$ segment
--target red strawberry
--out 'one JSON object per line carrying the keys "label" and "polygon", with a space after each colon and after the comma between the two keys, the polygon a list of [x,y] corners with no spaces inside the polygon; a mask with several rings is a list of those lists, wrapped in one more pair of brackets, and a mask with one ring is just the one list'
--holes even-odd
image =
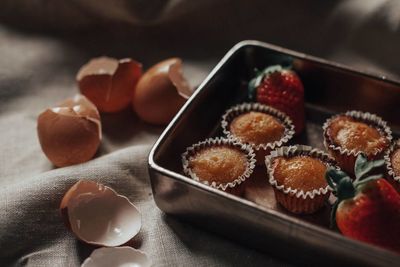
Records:
{"label": "red strawberry", "polygon": [[304,113],[304,87],[299,77],[293,70],[285,69],[278,65],[267,68],[260,72],[250,81],[249,86],[250,94],[255,93],[257,102],[271,106],[287,114],[292,119],[295,126],[296,135],[304,129],[305,122]]}
{"label": "red strawberry", "polygon": [[366,242],[392,250],[400,253],[400,196],[390,183],[383,179],[381,175],[376,175],[365,177],[372,169],[383,165],[383,160],[373,161],[368,162],[365,156],[359,155],[356,161],[355,168],[356,179],[353,181],[346,173],[330,168],[326,174],[326,178],[331,187],[334,188],[334,193],[338,198],[332,210],[332,219],[336,218],[336,224],[339,229],[344,235],[354,239]]}

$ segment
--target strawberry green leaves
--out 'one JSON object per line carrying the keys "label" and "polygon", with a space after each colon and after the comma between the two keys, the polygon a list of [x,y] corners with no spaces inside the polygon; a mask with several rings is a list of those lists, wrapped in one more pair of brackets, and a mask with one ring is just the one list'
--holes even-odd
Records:
{"label": "strawberry green leaves", "polygon": [[340,184],[338,183],[344,178],[349,176],[344,172],[340,170],[338,170],[332,167],[329,167],[326,172],[325,174],[325,178],[329,186],[333,189],[337,188],[336,187],[336,184]]}
{"label": "strawberry green leaves", "polygon": [[355,163],[355,167],[354,169],[356,178],[356,182],[362,180],[364,176],[374,169],[380,167],[384,165],[384,160],[382,160],[368,161],[366,157],[362,154],[360,154],[357,158]]}

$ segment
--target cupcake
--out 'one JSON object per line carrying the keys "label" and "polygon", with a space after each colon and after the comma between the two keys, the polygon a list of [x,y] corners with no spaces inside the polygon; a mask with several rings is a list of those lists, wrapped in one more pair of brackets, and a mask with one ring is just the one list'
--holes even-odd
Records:
{"label": "cupcake", "polygon": [[335,161],[326,153],[308,146],[298,145],[297,146],[283,147],[277,149],[267,156],[265,162],[268,172],[269,178],[269,182],[273,188],[277,202],[290,212],[298,214],[310,214],[316,212],[324,206],[324,202],[329,198],[330,193],[330,189],[325,179],[325,172],[329,166],[335,166]]}
{"label": "cupcake", "polygon": [[387,178],[389,182],[393,185],[396,190],[400,193],[400,140],[396,141],[386,153],[384,159],[385,159],[385,163],[387,174]]}
{"label": "cupcake", "polygon": [[256,155],[257,165],[262,165],[266,155],[276,148],[288,143],[288,141],[294,136],[294,126],[290,118],[283,113],[271,107],[257,103],[244,103],[231,108],[223,115],[221,124],[224,134],[229,138],[249,145],[253,148]]}
{"label": "cupcake", "polygon": [[255,166],[255,155],[251,147],[236,141],[222,138],[216,138],[206,140],[193,145],[186,150],[182,155],[183,170],[186,175],[195,180],[215,188],[237,195],[243,194],[243,182],[251,176]]}
{"label": "cupcake", "polygon": [[391,131],[386,122],[379,117],[373,114],[360,112],[361,111],[348,111],[348,112],[334,116],[326,121],[323,126],[324,144],[329,153],[335,158],[339,166],[347,173],[354,175],[354,165],[357,157],[360,153],[364,153],[367,156],[368,160],[374,160],[383,158],[385,151],[389,148],[392,138]]}

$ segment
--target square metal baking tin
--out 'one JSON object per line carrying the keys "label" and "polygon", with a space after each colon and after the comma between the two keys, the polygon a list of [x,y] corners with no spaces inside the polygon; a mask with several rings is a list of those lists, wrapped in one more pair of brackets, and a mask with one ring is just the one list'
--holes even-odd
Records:
{"label": "square metal baking tin", "polygon": [[182,174],[181,155],[187,147],[211,136],[221,136],[220,119],[226,109],[246,99],[246,84],[254,74],[254,70],[277,64],[291,64],[304,82],[306,102],[307,128],[305,133],[294,142],[322,148],[322,124],[325,119],[333,114],[350,110],[361,110],[378,114],[388,121],[395,135],[400,128],[400,117],[398,105],[400,101],[400,83],[383,77],[358,71],[339,64],[257,41],[243,41],[232,48],[211,72],[161,135],[149,154],[149,170],[155,202],[162,211],[199,226],[270,254],[301,265],[345,266],[400,266],[400,255],[377,247],[349,239],[325,226],[299,216],[295,216],[264,205],[260,205],[253,202],[212,188],[195,181]]}

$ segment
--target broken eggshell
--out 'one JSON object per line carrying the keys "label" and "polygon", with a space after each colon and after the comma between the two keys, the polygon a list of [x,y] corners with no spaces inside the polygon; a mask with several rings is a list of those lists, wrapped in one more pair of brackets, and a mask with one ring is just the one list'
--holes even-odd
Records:
{"label": "broken eggshell", "polygon": [[141,225],[141,215],[137,208],[124,196],[118,194],[111,188],[95,182],[89,181],[79,181],[71,187],[64,196],[60,205],[60,211],[67,225],[76,236],[81,240],[87,243],[102,246],[118,246],[124,244],[130,240],[140,231]]}
{"label": "broken eggshell", "polygon": [[125,267],[129,266],[140,267],[151,267],[151,262],[147,255],[143,252],[139,250],[134,249],[130,247],[116,247],[114,248],[101,248],[94,250],[90,256],[84,261],[81,267]]}
{"label": "broken eggshell", "polygon": [[39,115],[37,123],[37,130],[40,144],[43,151],[49,160],[57,167],[62,167],[80,163],[90,160],[95,154],[99,146],[101,138],[101,124],[99,112],[95,106],[83,95],[76,95],[75,97],[67,99],[60,103],[55,107],[47,109]]}
{"label": "broken eggshell", "polygon": [[163,125],[168,124],[192,93],[192,91],[188,83],[183,76],[182,69],[182,61],[178,58],[170,58],[155,65],[145,72],[139,81],[134,92],[133,100],[132,102],[134,110],[141,119],[152,124]]}
{"label": "broken eggshell", "polygon": [[142,73],[142,64],[129,58],[127,58],[118,60],[114,58],[106,57],[99,57],[91,60],[80,69],[76,77],[81,93],[87,97],[96,105],[100,112],[106,112],[111,113],[120,111],[129,106],[137,83]]}

